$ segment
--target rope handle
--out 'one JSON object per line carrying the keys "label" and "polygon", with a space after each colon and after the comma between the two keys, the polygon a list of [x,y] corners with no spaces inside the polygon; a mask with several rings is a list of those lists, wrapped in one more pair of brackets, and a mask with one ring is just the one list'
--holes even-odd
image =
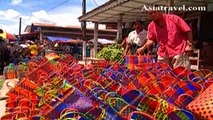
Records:
{"label": "rope handle", "polygon": [[[77,117],[79,118],[79,116],[86,118],[87,120],[90,120],[90,118],[87,116],[84,113],[78,112],[77,111],[69,111],[69,112],[66,112],[61,115],[60,116],[59,120],[76,120],[76,118],[75,118],[76,116],[74,116],[74,115],[77,115]],[[70,118],[70,117],[68,118],[65,117],[69,115],[73,115],[73,118]],[[75,114],[73,115],[73,114]]]}
{"label": "rope handle", "polygon": [[[128,116],[123,116],[122,113],[125,113],[126,115],[125,111],[128,107],[129,108],[136,110],[134,111],[137,111],[137,107],[136,107],[132,105],[129,105],[129,104],[125,106],[119,111],[119,116],[120,116],[124,119],[128,119]],[[127,114],[129,114],[133,111],[129,111],[131,112]]]}
{"label": "rope handle", "polygon": [[[145,117],[145,118],[149,118],[145,120],[157,120],[152,116],[150,115],[140,111],[134,111],[132,112],[128,115],[128,120],[135,120],[131,117],[135,114],[138,114]],[[138,118],[134,119],[137,120],[137,119]]]}
{"label": "rope handle", "polygon": [[[111,97],[113,98],[109,98],[107,101],[108,104],[112,109],[115,113],[119,115],[119,110],[118,112],[112,104],[113,103],[119,101],[124,103],[125,105],[125,106],[129,104],[124,100],[122,98],[116,97]],[[121,110],[122,110],[122,109],[121,108]]]}
{"label": "rope handle", "polygon": [[[12,80],[10,81],[6,81],[6,87],[10,89],[14,89],[17,85],[18,81]],[[13,83],[15,86],[8,85],[10,84],[8,83]]]}
{"label": "rope handle", "polygon": [[[29,98],[23,98],[19,100],[18,105],[19,107],[26,107],[23,105],[26,103],[29,105],[29,107],[32,107],[31,109],[33,109],[33,104]],[[28,107],[28,106],[27,106]]]}
{"label": "rope handle", "polygon": [[[19,120],[17,119],[26,120],[24,119],[28,120],[29,120],[29,119],[32,115],[31,108],[27,107],[17,107],[15,108],[14,109],[14,113],[13,114],[15,115],[12,116],[12,120]],[[19,117],[18,115],[21,115],[21,114],[25,116],[20,118]],[[28,113],[23,110],[27,110],[29,113],[30,114],[26,114]]]}
{"label": "rope handle", "polygon": [[60,112],[60,116],[62,116],[64,113],[74,111],[79,111],[76,109],[70,108],[66,108],[64,109]]}
{"label": "rope handle", "polygon": [[181,94],[178,98],[178,104],[182,106],[183,107],[187,107],[182,103],[184,102],[180,99],[188,97],[192,98],[193,101],[194,99],[196,98],[191,95],[187,93],[183,93],[185,94]]}
{"label": "rope handle", "polygon": [[107,92],[107,94],[105,96],[104,101],[106,102],[110,99],[108,98],[115,97],[119,97],[119,95],[115,92]]}
{"label": "rope handle", "polygon": [[34,90],[35,93],[39,96],[44,96],[45,92],[50,90],[54,87],[49,83],[44,83],[46,84],[42,84],[44,85],[35,89]]}
{"label": "rope handle", "polygon": [[158,113],[160,106],[159,102],[159,98],[154,95],[148,95],[144,97],[143,97],[138,104],[137,109],[139,109],[140,111],[141,107],[140,109],[140,104],[142,104],[143,105],[145,101],[145,104],[148,104],[146,103],[147,99],[153,101],[148,103],[150,104],[150,103],[154,104],[151,102],[156,102],[157,104],[155,107],[155,109],[153,113],[153,115],[157,113]]}

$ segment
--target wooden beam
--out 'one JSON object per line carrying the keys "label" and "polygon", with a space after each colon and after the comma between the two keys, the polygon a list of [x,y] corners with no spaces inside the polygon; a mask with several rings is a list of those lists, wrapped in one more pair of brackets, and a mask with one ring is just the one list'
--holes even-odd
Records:
{"label": "wooden beam", "polygon": [[92,57],[96,57],[97,53],[97,49],[98,39],[98,24],[99,23],[95,22],[94,27],[94,56]]}
{"label": "wooden beam", "polygon": [[[168,0],[167,3],[168,3],[168,7],[173,6],[174,6],[174,0]],[[171,14],[175,11],[171,11],[167,10],[168,15],[169,14]]]}
{"label": "wooden beam", "polygon": [[119,16],[117,24],[117,39],[121,38],[122,40],[122,28],[123,18],[123,14],[119,14]]}

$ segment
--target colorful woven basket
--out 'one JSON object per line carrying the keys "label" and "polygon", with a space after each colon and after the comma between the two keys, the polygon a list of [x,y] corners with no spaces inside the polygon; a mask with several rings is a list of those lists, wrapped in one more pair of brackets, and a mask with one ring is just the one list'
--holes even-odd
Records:
{"label": "colorful woven basket", "polygon": [[193,101],[189,104],[188,104],[186,108],[192,112],[200,119],[209,119],[209,120],[213,119],[213,110],[212,112],[213,108],[213,84],[211,84],[208,88]]}
{"label": "colorful woven basket", "polygon": [[[125,61],[127,66],[130,70],[131,71],[136,69],[137,67],[141,68],[147,66],[144,64],[149,64],[149,66],[156,61],[154,59],[151,55],[142,55],[144,56],[140,55],[139,56],[135,55],[128,55],[127,57],[126,55]],[[143,67],[139,67],[140,65]]]}
{"label": "colorful woven basket", "polygon": [[164,92],[161,97],[166,100],[172,104],[177,105],[179,107],[184,108],[191,102],[203,91],[203,87],[200,85],[194,82],[188,81],[180,81],[173,85]]}

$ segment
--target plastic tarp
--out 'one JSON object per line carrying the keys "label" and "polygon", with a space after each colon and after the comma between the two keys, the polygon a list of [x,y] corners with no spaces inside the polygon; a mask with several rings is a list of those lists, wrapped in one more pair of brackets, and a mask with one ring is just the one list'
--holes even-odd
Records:
{"label": "plastic tarp", "polygon": [[[111,40],[105,39],[98,39],[98,43],[103,44],[112,44],[116,42]],[[94,42],[94,39],[92,39],[88,41]]]}
{"label": "plastic tarp", "polygon": [[72,39],[70,38],[58,37],[47,36],[48,39],[54,42],[55,41],[68,41]]}

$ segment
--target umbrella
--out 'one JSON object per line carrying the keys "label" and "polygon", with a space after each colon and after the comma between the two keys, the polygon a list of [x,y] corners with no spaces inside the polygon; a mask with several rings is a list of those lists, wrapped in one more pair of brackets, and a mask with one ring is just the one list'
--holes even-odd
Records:
{"label": "umbrella", "polygon": [[2,32],[4,33],[0,33],[0,37],[2,37],[4,39],[13,40],[17,40],[17,37],[14,35],[7,32]]}

